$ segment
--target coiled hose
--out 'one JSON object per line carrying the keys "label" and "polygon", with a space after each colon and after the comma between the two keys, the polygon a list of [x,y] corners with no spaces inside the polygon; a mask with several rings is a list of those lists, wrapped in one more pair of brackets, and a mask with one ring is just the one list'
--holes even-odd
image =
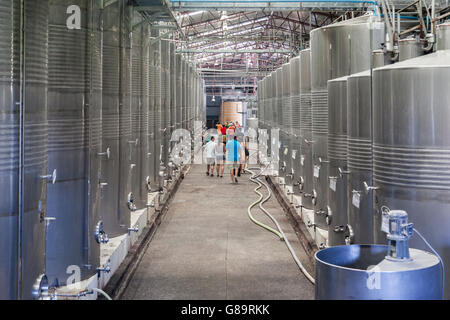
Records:
{"label": "coiled hose", "polygon": [[[257,168],[261,171],[256,175],[251,169],[246,169],[246,171],[253,175],[249,179],[254,183],[259,185],[254,191],[261,197],[257,200],[248,207],[248,214],[250,218],[254,223],[275,234],[282,240],[286,243],[286,245],[298,267],[308,280],[313,284],[315,284],[315,279],[310,275],[296,255],[289,241],[286,237],[281,227],[278,222],[263,206],[271,197],[272,195],[271,191],[268,185],[259,179],[265,169]],[[256,220],[251,214],[251,209],[259,203],[259,208],[273,221],[276,226],[278,231]],[[263,184],[268,191],[268,195],[263,201],[263,195],[259,191],[261,188]]]}

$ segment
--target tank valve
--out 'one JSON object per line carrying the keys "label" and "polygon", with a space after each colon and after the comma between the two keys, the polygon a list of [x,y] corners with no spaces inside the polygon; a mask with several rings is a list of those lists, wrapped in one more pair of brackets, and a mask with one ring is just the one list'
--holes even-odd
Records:
{"label": "tank valve", "polygon": [[409,246],[409,239],[413,234],[413,223],[408,223],[408,215],[406,211],[400,210],[383,210],[382,215],[382,231],[387,233],[388,245],[388,251],[385,259],[397,261],[410,261]]}
{"label": "tank valve", "polygon": [[363,184],[365,191],[366,195],[367,194],[371,191],[373,190],[377,190],[380,188],[378,187],[369,186],[367,183],[367,182],[364,181]]}
{"label": "tank valve", "polygon": [[98,276],[99,278],[101,273],[101,272],[106,273],[110,273],[111,271],[111,270],[110,266],[105,264],[103,267],[101,267],[97,268]]}
{"label": "tank valve", "polygon": [[304,181],[303,177],[300,177],[296,180],[298,181],[293,184],[294,186],[298,186],[300,191],[302,191],[304,187]]}
{"label": "tank valve", "polygon": [[137,207],[136,207],[134,194],[130,192],[127,197],[127,206],[131,212],[133,212],[137,210]]}
{"label": "tank valve", "polygon": [[348,170],[343,170],[340,168],[338,168],[340,178],[344,177],[342,176],[344,175],[349,174],[352,172]]}
{"label": "tank valve", "polygon": [[53,184],[57,183],[56,182],[57,176],[57,171],[55,168],[52,173],[52,174],[40,176],[40,178],[48,181],[52,183]]}
{"label": "tank valve", "polygon": [[106,156],[107,159],[110,159],[110,154],[111,154],[110,150],[109,146],[105,152],[98,153],[97,155],[100,156]]}
{"label": "tank valve", "polygon": [[103,228],[103,222],[101,221],[99,221],[95,228],[94,235],[97,242],[97,243],[101,244],[105,244],[109,242],[109,238],[107,234],[105,232]]}
{"label": "tank valve", "polygon": [[139,233],[139,225],[137,225],[133,228],[129,228],[127,229],[128,231],[129,236],[131,232],[137,233],[138,231]]}

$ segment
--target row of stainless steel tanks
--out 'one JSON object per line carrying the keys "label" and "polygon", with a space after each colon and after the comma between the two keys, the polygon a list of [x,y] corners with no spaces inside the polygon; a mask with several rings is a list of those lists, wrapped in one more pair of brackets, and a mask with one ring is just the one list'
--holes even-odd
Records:
{"label": "row of stainless steel tanks", "polygon": [[28,299],[38,292],[40,286],[57,284],[64,285],[75,270],[80,270],[80,281],[96,274],[100,261],[100,244],[130,231],[130,212],[146,207],[149,192],[160,192],[172,173],[170,158],[172,132],[178,128],[192,129],[194,120],[202,118],[203,84],[193,65],[176,52],[174,43],[160,36],[164,31],[150,25],[124,0],[109,2],[94,0],[0,0],[0,128],[1,132],[0,187],[3,193],[0,208],[0,299]]}
{"label": "row of stainless steel tanks", "polygon": [[[450,235],[447,231],[450,226],[450,182],[449,178],[450,154],[450,93],[449,89],[450,79],[450,23],[441,23],[436,30],[437,45],[434,53],[425,54],[421,42],[411,38],[399,40],[400,62],[389,64],[381,49],[384,39],[384,25],[375,17],[369,15],[316,29],[311,32],[310,49],[302,50],[299,55],[258,82],[258,92],[260,129],[280,128],[279,168],[278,175],[284,178],[285,184],[293,187],[293,193],[302,197],[302,208],[314,211],[314,227],[328,232],[328,246],[350,244],[386,244],[386,234],[381,232],[382,210],[406,210],[410,219],[442,257],[446,266],[450,268]],[[414,248],[427,249],[420,238],[412,237],[411,244]],[[446,297],[450,298],[450,281],[446,280]]]}

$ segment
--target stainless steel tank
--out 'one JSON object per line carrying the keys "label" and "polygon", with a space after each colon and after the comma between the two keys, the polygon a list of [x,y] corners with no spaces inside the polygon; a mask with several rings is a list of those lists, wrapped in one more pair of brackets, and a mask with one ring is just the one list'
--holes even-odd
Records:
{"label": "stainless steel tank", "polygon": [[[389,208],[406,210],[415,226],[441,256],[447,269],[450,265],[450,254],[447,247],[450,241],[448,212],[450,208],[450,185],[448,174],[450,147],[448,119],[450,118],[450,92],[447,87],[450,80],[450,50],[441,50],[434,53],[373,70],[373,137],[374,185],[377,189],[374,196],[375,210],[375,230],[380,230],[381,222],[381,208],[384,206]],[[411,246],[418,248],[425,248],[420,238],[412,237]],[[450,296],[450,281],[446,278],[446,299]],[[380,234],[375,232],[375,241],[380,243]]]}
{"label": "stainless steel tank", "polygon": [[[279,67],[275,72],[275,83],[276,91],[274,95],[275,99],[275,103],[273,106],[272,112],[273,120],[272,119],[273,125],[271,129],[280,129],[279,136],[278,150],[271,149],[271,153],[278,153],[275,156],[275,161],[279,160],[278,161],[278,176],[284,177],[286,170],[286,166],[283,159],[284,145],[284,126],[283,122],[284,118],[284,113],[282,101],[283,95],[283,74],[282,67]],[[273,139],[272,136],[271,134],[271,139]]]}
{"label": "stainless steel tank", "polygon": [[[34,285],[39,277],[45,273],[45,233],[46,191],[47,180],[40,177],[47,175],[47,88],[48,84],[47,71],[48,18],[49,12],[48,1],[34,2],[10,1],[0,1],[0,13],[2,17],[0,21],[0,97],[0,126],[3,143],[1,147],[2,155],[0,159],[0,186],[3,196],[0,205],[0,300],[21,299],[31,299]],[[20,49],[24,50],[25,63],[21,66]],[[24,48],[20,41],[25,34]],[[23,113],[23,123],[19,116]],[[26,13],[21,16],[21,9]]]}
{"label": "stainless steel tank", "polygon": [[[161,187],[161,181],[159,173],[160,169],[161,153],[161,130],[160,132],[161,124],[161,76],[161,40],[155,40],[150,46],[150,88],[149,99],[150,97],[149,124],[151,131],[152,138],[151,149],[152,156],[151,159],[151,189],[155,191],[159,191]],[[151,27],[151,37],[159,37],[159,30]]]}
{"label": "stainless steel tank", "polygon": [[131,101],[132,93],[131,88],[132,80],[131,41],[133,12],[128,5],[128,1],[120,1],[121,6],[120,29],[119,35],[120,37],[119,63],[120,78],[119,79],[120,90],[119,99],[119,148],[120,152],[119,157],[119,214],[121,222],[119,226],[124,232],[127,232],[131,222],[130,217],[130,213],[136,210],[136,203],[135,205],[136,196],[133,192],[132,185],[132,178],[135,174],[137,167],[133,160],[137,158],[133,157],[138,147],[138,141],[134,138],[135,134],[132,125],[132,105]]}
{"label": "stainless steel tank", "polygon": [[290,60],[290,81],[291,117],[291,150],[290,154],[292,166],[292,174],[293,192],[299,195],[302,191],[301,187],[302,185],[302,177],[303,173],[300,161],[301,149],[301,108],[300,97],[301,87],[300,82],[301,72],[300,55]]}
{"label": "stainless steel tank", "polygon": [[[141,25],[134,30],[133,29],[132,38],[131,61],[131,141],[138,142],[131,145],[131,163],[136,166],[131,171],[131,192],[135,198],[134,203],[136,205],[136,209],[140,209],[144,208],[146,204],[145,197],[141,197],[143,168],[141,152],[143,151],[142,145],[144,141],[141,129],[144,107],[144,69],[144,45],[147,38],[143,38],[144,32],[143,25]],[[133,18],[133,25],[136,25],[142,21],[139,13],[135,12]]]}
{"label": "stainless steel tank", "polygon": [[186,116],[187,98],[187,93],[188,89],[187,84],[187,78],[188,72],[187,68],[188,66],[186,61],[183,57],[182,62],[182,95],[181,116],[181,126],[183,129],[187,129]]}
{"label": "stainless steel tank", "polygon": [[321,300],[432,300],[441,298],[441,274],[439,261],[437,257],[425,251],[410,248],[411,261],[396,262],[386,259],[387,245],[350,245],[332,247],[319,251],[315,254],[316,268],[315,298]]}
{"label": "stainless steel tank", "polygon": [[399,61],[402,61],[420,56],[425,54],[425,52],[422,48],[424,45],[424,41],[414,37],[410,38],[408,38],[402,39],[398,41],[399,53]]}
{"label": "stainless steel tank", "polygon": [[299,156],[299,160],[301,168],[301,175],[299,187],[301,189],[303,197],[302,200],[302,206],[308,209],[313,209],[312,197],[313,193],[313,173],[312,150],[312,120],[311,97],[311,78],[310,67],[311,49],[306,49],[301,51],[300,52],[300,130],[301,152]]}
{"label": "stainless steel tank", "polygon": [[330,246],[349,244],[351,239],[351,235],[348,229],[347,222],[348,197],[347,190],[348,179],[347,156],[347,76],[328,81],[328,146],[329,172],[328,204],[327,213],[328,211],[327,223],[329,226],[329,236],[328,241]]}
{"label": "stainless steel tank", "polygon": [[102,82],[103,86],[102,105],[102,144],[104,153],[109,149],[109,157],[105,154],[102,164],[101,184],[103,183],[101,207],[102,213],[102,218],[105,230],[110,237],[115,237],[126,232],[120,227],[124,222],[124,217],[119,214],[119,169],[120,161],[119,156],[120,152],[119,147],[119,108],[120,72],[118,67],[120,59],[120,3],[116,2],[103,9],[103,47]]}
{"label": "stainless steel tank", "polygon": [[290,63],[286,63],[281,67],[282,87],[281,103],[282,115],[282,122],[280,128],[282,130],[281,135],[282,139],[279,141],[281,142],[280,159],[283,165],[284,169],[281,173],[285,178],[285,182],[288,186],[292,184],[292,163],[290,155],[291,151],[291,147],[290,143],[291,137],[291,107],[290,92],[291,88],[290,77]]}
{"label": "stainless steel tank", "polygon": [[182,69],[183,67],[182,62],[182,58],[181,54],[177,54],[176,57],[176,91],[177,89],[176,96],[176,127],[177,129],[181,128],[182,114],[182,101],[183,95],[182,97],[183,92],[182,87]]}
{"label": "stainless steel tank", "polygon": [[[48,58],[48,171],[57,170],[56,183],[47,186],[47,216],[55,220],[48,223],[46,246],[46,271],[50,284],[57,283],[63,286],[72,273],[68,267],[75,266],[81,269],[81,281],[95,274],[100,262],[100,242],[96,235],[95,229],[101,225],[101,195],[100,184],[102,143],[101,126],[102,88],[101,80],[102,68],[101,46],[102,36],[99,25],[100,9],[92,7],[90,2],[81,0],[73,2],[50,0]],[[81,29],[68,29],[66,25],[67,15],[67,6],[74,3],[80,7],[82,16],[87,17],[82,21]]]}
{"label": "stainless steel tank", "polygon": [[373,206],[373,192],[369,187],[373,185],[372,170],[372,103],[371,80],[371,72],[368,70],[360,73],[354,74],[348,77],[347,82],[347,120],[348,142],[348,156],[347,156],[349,175],[347,197],[348,195],[348,228],[353,234],[352,243],[361,244],[374,244]]}
{"label": "stainless steel tank", "polygon": [[371,54],[374,49],[379,49],[384,41],[384,24],[376,16],[366,15],[358,18],[348,20],[316,29],[311,32],[311,79],[312,101],[312,135],[314,186],[314,199],[315,223],[319,228],[328,229],[326,219],[328,214],[327,210],[328,176],[329,160],[327,156],[328,114],[327,81],[336,78],[369,69],[371,65]]}
{"label": "stainless steel tank", "polygon": [[446,22],[448,23],[443,23],[438,25],[436,28],[436,36],[437,44],[436,49],[439,50],[446,50],[450,49],[450,22]]}
{"label": "stainless steel tank", "polygon": [[166,39],[162,39],[161,42],[161,124],[160,128],[161,134],[161,166],[160,170],[163,171],[166,177],[168,173],[167,169],[168,159],[168,154],[169,144],[168,139],[169,135],[170,109],[170,42]]}
{"label": "stainless steel tank", "polygon": [[150,163],[153,156],[151,148],[152,138],[149,124],[150,98],[149,94],[150,92],[150,75],[149,71],[150,57],[150,52],[148,44],[148,39],[150,32],[149,25],[143,25],[141,30],[142,34],[142,44],[141,48],[142,59],[140,63],[141,69],[142,85],[140,119],[139,123],[140,133],[139,144],[140,142],[139,151],[140,158],[139,191],[138,201],[145,206],[148,200],[148,193],[152,191],[151,178],[151,170]]}

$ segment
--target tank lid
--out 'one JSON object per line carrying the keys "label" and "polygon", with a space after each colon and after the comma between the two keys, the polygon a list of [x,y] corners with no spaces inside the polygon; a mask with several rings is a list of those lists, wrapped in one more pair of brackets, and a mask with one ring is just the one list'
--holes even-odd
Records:
{"label": "tank lid", "polygon": [[402,61],[394,64],[381,67],[374,69],[374,72],[385,70],[398,69],[413,69],[422,68],[445,67],[450,67],[450,50],[441,50],[434,53],[417,57]]}
{"label": "tank lid", "polygon": [[345,82],[347,81],[349,76],[344,76],[342,77],[337,78],[329,80],[328,79],[328,83],[337,82]]}
{"label": "tank lid", "polygon": [[370,78],[370,69],[367,70],[353,74],[347,77],[350,78],[367,77],[369,76]]}

